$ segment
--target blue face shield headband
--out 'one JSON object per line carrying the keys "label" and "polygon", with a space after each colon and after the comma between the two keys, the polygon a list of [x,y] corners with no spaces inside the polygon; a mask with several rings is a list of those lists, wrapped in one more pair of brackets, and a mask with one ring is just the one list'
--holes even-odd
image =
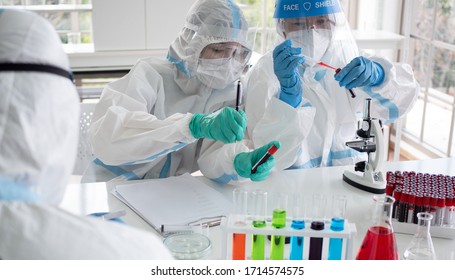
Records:
{"label": "blue face shield headband", "polygon": [[0,72],[4,71],[25,72],[38,72],[54,74],[62,77],[67,78],[72,82],[74,81],[72,73],[56,66],[39,64],[19,63],[0,63]]}
{"label": "blue face shield headband", "polygon": [[278,0],[276,2],[275,12],[273,18],[294,18],[311,17],[332,14],[341,12],[341,8],[338,0]]}

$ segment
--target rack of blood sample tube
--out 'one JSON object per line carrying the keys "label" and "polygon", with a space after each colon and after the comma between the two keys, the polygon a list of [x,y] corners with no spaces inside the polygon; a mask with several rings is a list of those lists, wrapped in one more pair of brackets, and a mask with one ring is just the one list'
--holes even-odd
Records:
{"label": "rack of blood sample tube", "polygon": [[451,239],[455,239],[455,176],[439,174],[419,173],[412,171],[388,171],[386,174],[387,181],[386,188],[386,194],[394,197],[395,201],[392,212],[392,219],[394,231],[400,233],[414,234],[417,228],[417,213],[422,212],[427,212],[433,214],[430,230],[432,237],[438,237]]}
{"label": "rack of blood sample tube", "polygon": [[[354,250],[354,238],[357,233],[356,227],[354,223],[350,223],[346,220],[342,231],[330,230],[330,222],[325,221],[324,229],[320,230],[315,230],[311,228],[312,221],[305,221],[305,226],[301,229],[297,230],[291,227],[292,221],[287,219],[285,227],[277,228],[272,225],[272,216],[266,217],[266,223],[264,227],[253,227],[253,216],[246,215],[244,220],[248,222],[244,225],[238,225],[235,220],[232,214],[222,219],[221,226],[223,232],[222,243],[222,256],[228,259],[233,259],[232,253],[233,243],[233,236],[240,234],[246,234],[245,246],[241,247],[246,249],[245,259],[249,260],[254,259],[252,257],[253,238],[268,236],[297,237],[303,237],[303,248],[302,259],[308,260],[311,246],[310,241],[313,238],[318,239],[319,237],[323,241],[321,251],[322,259],[328,259],[329,241],[332,239],[339,239],[343,240],[342,244],[342,259],[351,260],[355,259]],[[263,252],[264,259],[269,260],[272,245],[270,241],[265,241]],[[290,259],[290,244],[286,244],[284,250],[284,255],[283,259]]]}

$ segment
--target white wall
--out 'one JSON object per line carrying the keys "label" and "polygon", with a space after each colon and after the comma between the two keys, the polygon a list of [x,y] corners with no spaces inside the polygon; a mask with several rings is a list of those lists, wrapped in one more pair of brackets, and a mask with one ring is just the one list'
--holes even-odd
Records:
{"label": "white wall", "polygon": [[183,26],[185,21],[186,14],[195,0],[92,0],[93,10],[92,16],[93,28],[93,38],[95,51],[113,51],[120,50],[124,51],[133,50],[162,49],[167,49],[169,45],[176,37]]}

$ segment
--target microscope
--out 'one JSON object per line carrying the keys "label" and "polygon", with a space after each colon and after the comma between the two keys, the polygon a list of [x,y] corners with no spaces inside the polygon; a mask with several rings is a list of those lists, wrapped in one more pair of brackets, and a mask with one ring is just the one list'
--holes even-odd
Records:
{"label": "microscope", "polygon": [[351,141],[346,143],[347,146],[359,152],[366,152],[369,160],[356,163],[354,168],[355,172],[347,170],[343,173],[343,180],[354,187],[376,194],[381,194],[385,193],[386,183],[382,171],[382,165],[385,160],[384,142],[384,138],[381,127],[380,120],[370,117],[371,103],[371,98],[367,98],[364,102],[363,120],[362,120],[356,133],[358,140]]}

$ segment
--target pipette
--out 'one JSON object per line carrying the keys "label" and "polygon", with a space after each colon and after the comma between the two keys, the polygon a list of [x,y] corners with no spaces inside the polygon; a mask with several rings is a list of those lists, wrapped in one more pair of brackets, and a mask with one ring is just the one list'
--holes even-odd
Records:
{"label": "pipette", "polygon": [[[316,64],[336,71],[335,72],[337,75],[341,70],[341,68],[336,68],[323,62],[315,60],[316,59],[302,55],[298,55],[305,58],[305,60],[304,64],[306,64],[310,66],[312,66]],[[352,89],[348,89],[350,93],[352,98],[355,98],[356,96],[353,91]]]}
{"label": "pipette", "polygon": [[325,63],[320,61],[318,61],[310,57],[302,55],[298,55],[305,58],[304,64],[306,64],[310,66],[312,66],[316,64],[336,71],[338,69]]}

